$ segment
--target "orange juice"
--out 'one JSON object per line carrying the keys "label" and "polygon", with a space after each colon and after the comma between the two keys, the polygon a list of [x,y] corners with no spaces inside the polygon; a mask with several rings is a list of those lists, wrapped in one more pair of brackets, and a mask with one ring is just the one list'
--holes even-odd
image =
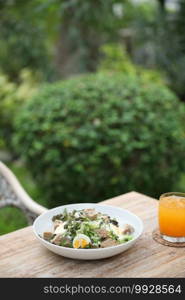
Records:
{"label": "orange juice", "polygon": [[183,194],[177,193],[168,193],[166,194],[165,194],[160,197],[159,206],[159,221],[160,233],[167,236],[172,237],[185,237],[185,197],[181,196]]}

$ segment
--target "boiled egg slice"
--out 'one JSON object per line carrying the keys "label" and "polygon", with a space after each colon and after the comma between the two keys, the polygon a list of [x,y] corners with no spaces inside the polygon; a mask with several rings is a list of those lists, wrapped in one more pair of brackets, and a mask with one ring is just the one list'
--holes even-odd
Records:
{"label": "boiled egg slice", "polygon": [[90,238],[86,235],[83,234],[79,234],[74,238],[73,243],[73,248],[77,248],[76,249],[80,248],[84,248],[90,244],[91,242]]}

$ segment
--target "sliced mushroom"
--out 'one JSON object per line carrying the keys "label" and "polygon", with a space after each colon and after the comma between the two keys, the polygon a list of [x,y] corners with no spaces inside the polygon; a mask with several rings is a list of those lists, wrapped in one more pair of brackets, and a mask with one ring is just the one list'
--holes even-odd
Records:
{"label": "sliced mushroom", "polygon": [[51,232],[44,232],[43,234],[43,238],[48,241],[50,241],[51,237],[52,239],[53,233]]}
{"label": "sliced mushroom", "polygon": [[118,245],[119,243],[116,241],[109,238],[105,240],[101,243],[101,247],[104,248]]}
{"label": "sliced mushroom", "polygon": [[98,213],[94,210],[96,209],[92,209],[91,208],[87,209],[84,209],[84,213],[89,219],[93,220],[97,217]]}
{"label": "sliced mushroom", "polygon": [[130,224],[125,224],[123,228],[122,234],[124,234],[124,235],[128,234],[128,235],[133,233],[134,231],[134,230],[133,226],[129,225]]}
{"label": "sliced mushroom", "polygon": [[110,221],[110,217],[105,215],[102,215],[101,217],[105,223],[109,223]]}
{"label": "sliced mushroom", "polygon": [[103,229],[98,229],[96,230],[97,234],[101,237],[100,238],[104,239],[108,238],[109,234],[108,236],[108,231],[107,230],[102,228]]}
{"label": "sliced mushroom", "polygon": [[55,244],[56,245],[60,245],[62,239],[62,235],[61,234],[57,234],[51,241],[51,243]]}

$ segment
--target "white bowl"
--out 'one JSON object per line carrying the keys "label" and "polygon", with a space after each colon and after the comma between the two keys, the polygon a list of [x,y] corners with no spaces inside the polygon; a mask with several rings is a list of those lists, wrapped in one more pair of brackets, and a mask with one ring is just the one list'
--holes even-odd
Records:
{"label": "white bowl", "polygon": [[[47,248],[53,252],[62,256],[74,259],[88,260],[99,259],[107,258],[118,254],[132,247],[140,236],[143,230],[143,223],[139,217],[132,213],[127,210],[122,209],[117,207],[106,205],[102,205],[91,203],[82,203],[78,204],[74,204],[66,205],[54,208],[45,212],[34,220],[33,229],[35,234],[38,240]],[[120,227],[126,223],[131,225],[134,227],[135,231],[133,235],[134,237],[132,240],[122,244],[105,248],[91,249],[78,249],[70,248],[54,245],[39,236],[42,236],[44,231],[51,231],[52,225],[52,216],[63,213],[64,207],[69,211],[75,210],[73,209],[79,210],[87,208],[93,208],[97,211],[108,215],[113,218],[116,218],[119,223]]]}

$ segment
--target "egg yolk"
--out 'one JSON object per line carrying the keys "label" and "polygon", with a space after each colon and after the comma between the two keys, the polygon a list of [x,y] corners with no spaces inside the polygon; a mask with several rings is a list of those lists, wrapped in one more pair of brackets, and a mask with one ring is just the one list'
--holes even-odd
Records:
{"label": "egg yolk", "polygon": [[77,240],[76,240],[74,244],[74,248],[81,248],[79,247],[84,248],[88,245],[88,242],[84,239],[79,239]]}

